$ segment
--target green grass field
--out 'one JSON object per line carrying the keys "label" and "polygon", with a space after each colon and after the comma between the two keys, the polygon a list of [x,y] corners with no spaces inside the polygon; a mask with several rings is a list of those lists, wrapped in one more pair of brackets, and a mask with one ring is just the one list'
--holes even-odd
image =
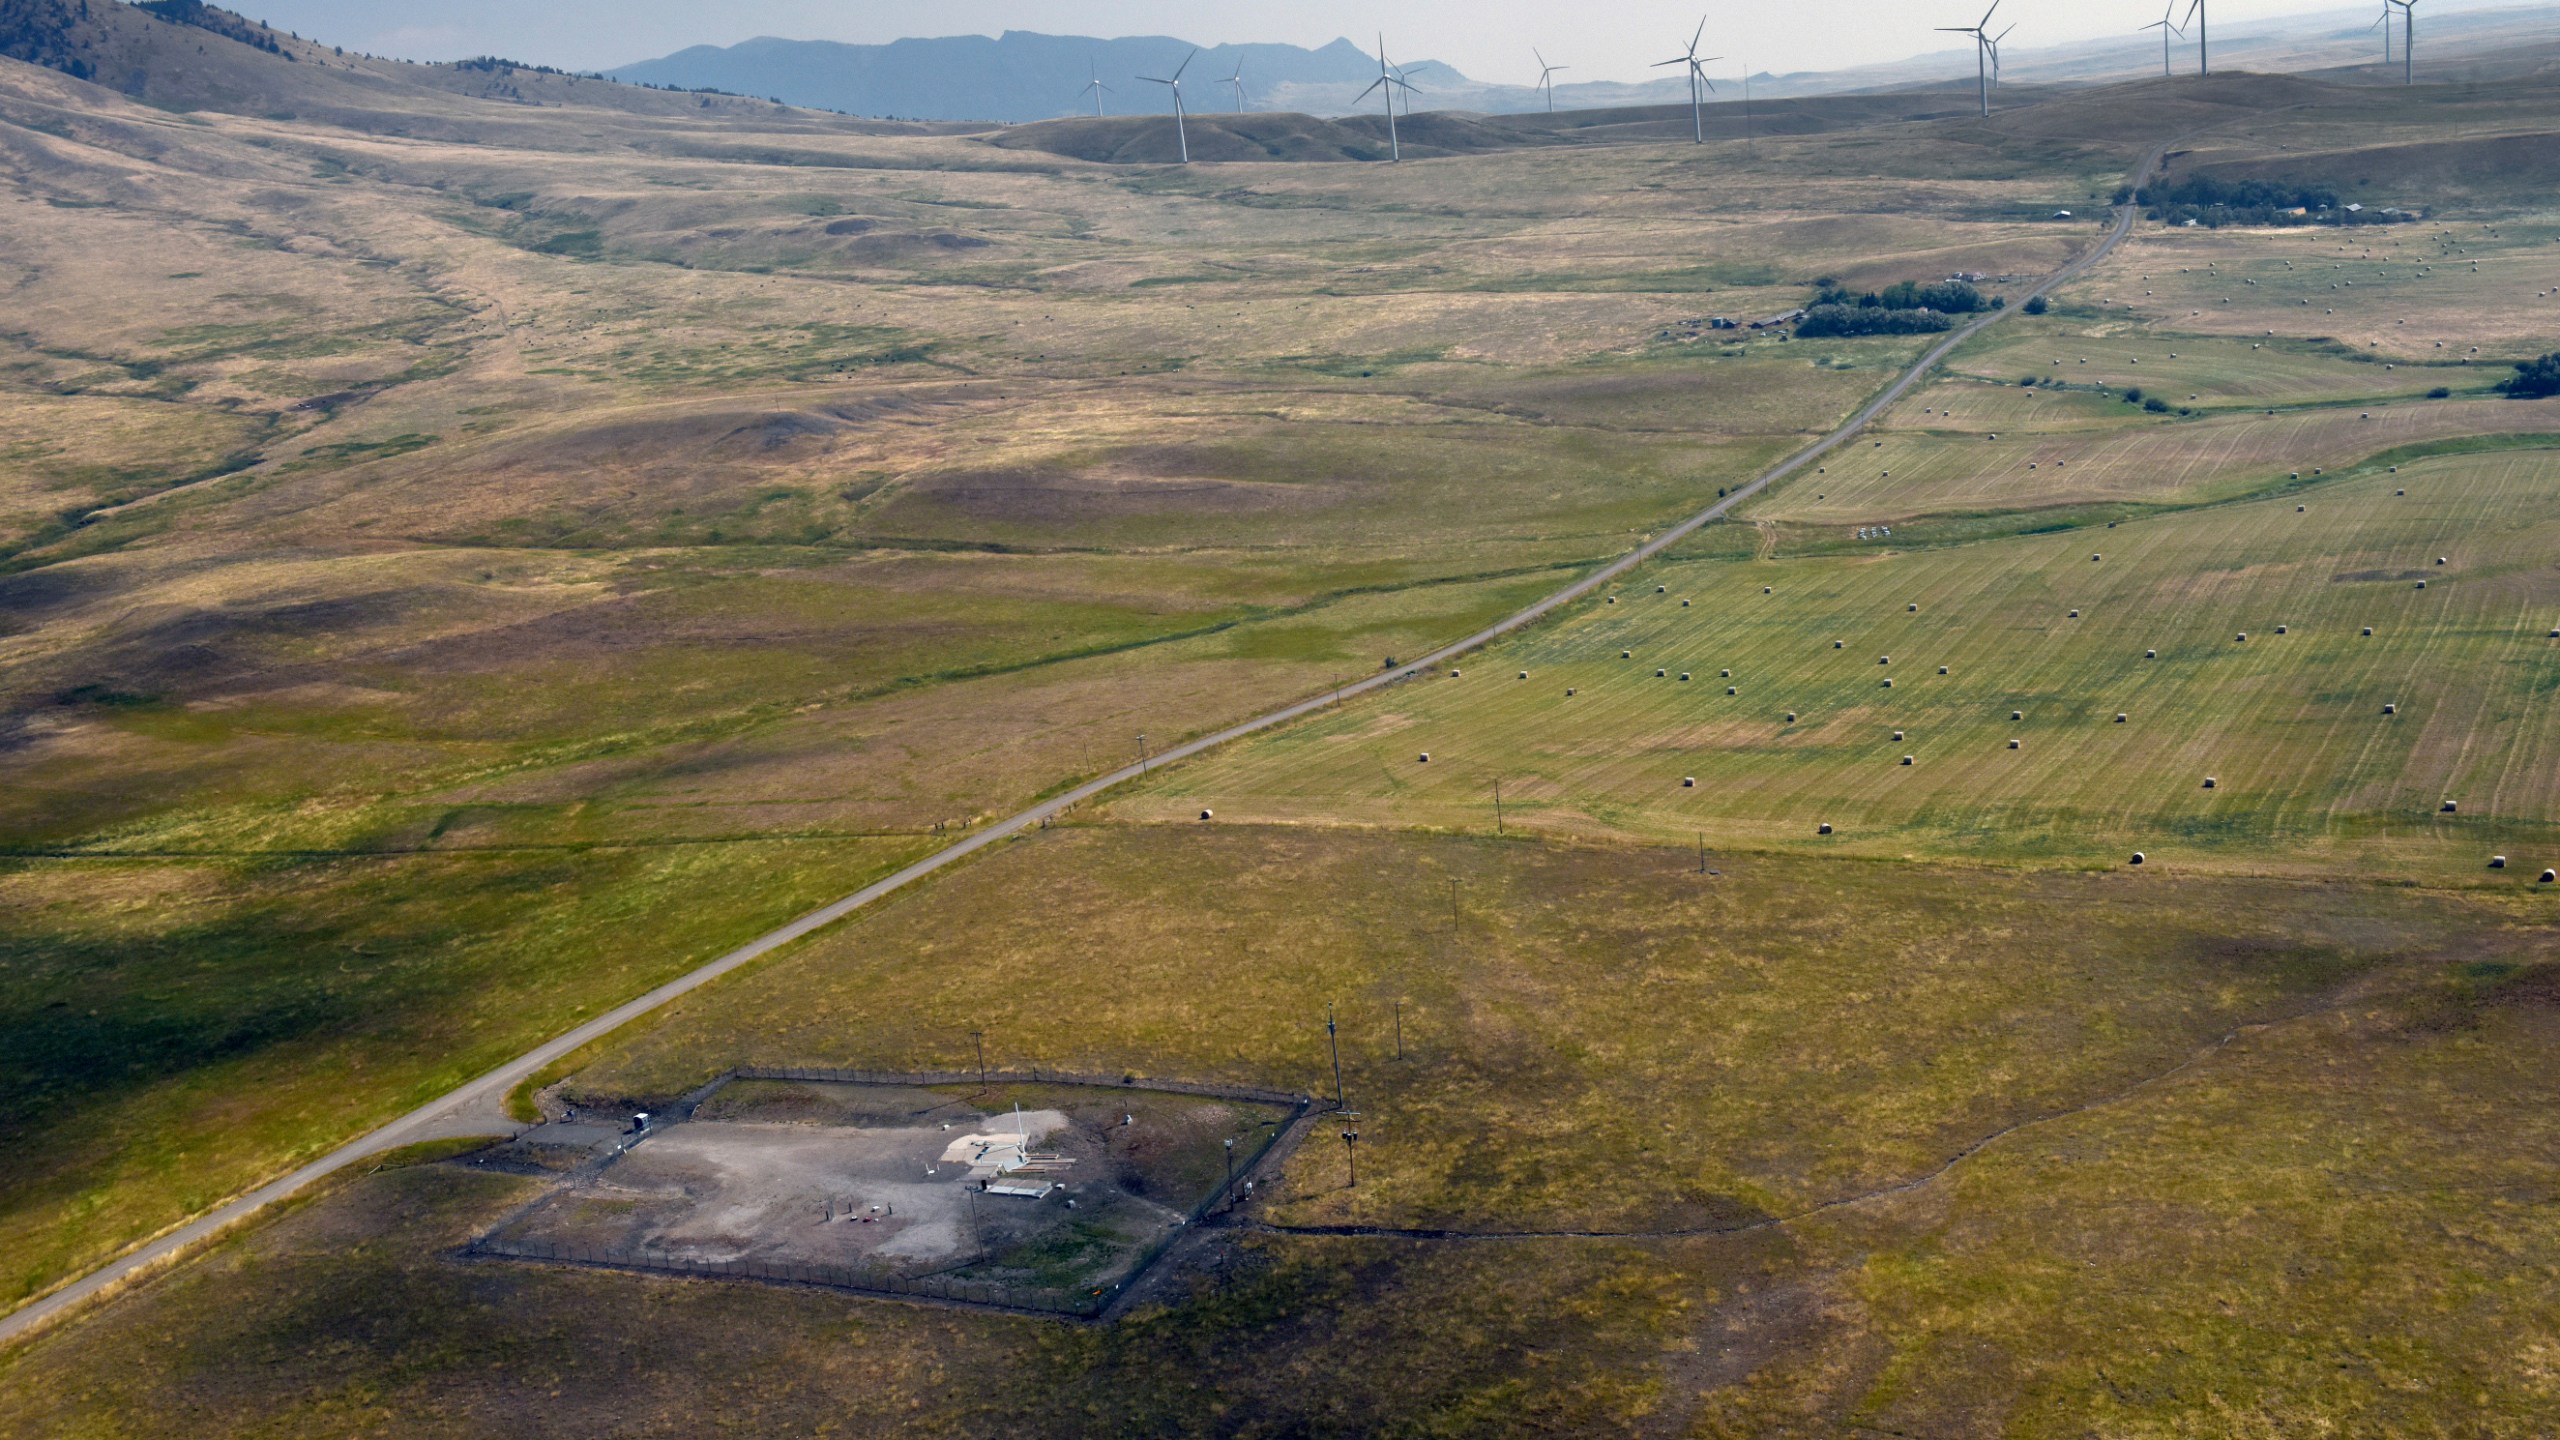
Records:
{"label": "green grass field", "polygon": [[1568,619],[1365,702],[1167,773],[1116,808],[1127,817],[1168,819],[1212,807],[1221,817],[1490,828],[1499,780],[1508,824],[1558,832],[1676,837],[1704,828],[1717,843],[1886,855],[1908,852],[2109,864],[2140,848],[2158,862],[2440,877],[2481,874],[2492,852],[2515,851],[2511,885],[2560,860],[2550,823],[2553,732],[2538,699],[2560,680],[2560,603],[2539,560],[2559,538],[2544,518],[2560,485],[2549,451],[2518,451],[2363,473],[2289,497],[2203,508],[2120,524],[1927,549],[1669,564],[1631,576],[1617,603],[1586,602]]}

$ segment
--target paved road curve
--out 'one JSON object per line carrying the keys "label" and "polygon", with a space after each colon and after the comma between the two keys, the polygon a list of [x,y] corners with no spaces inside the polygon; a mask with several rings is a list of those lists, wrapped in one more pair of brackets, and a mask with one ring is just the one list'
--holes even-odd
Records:
{"label": "paved road curve", "polygon": [[[986,847],[996,844],[1145,772],[1316,712],[1441,664],[1534,623],[1554,611],[1599,590],[1850,438],[1910,390],[1954,348],[2008,312],[1993,310],[1948,333],[1897,380],[1833,432],[1628,554],[1517,613],[1408,664],[1190,741],[1136,765],[1124,767],[1007,818],[572,1029],[425,1105],[328,1153],[0,1320],[0,1344],[6,1344],[100,1294],[165,1264],[202,1242],[333,1173],[390,1150],[429,1139],[514,1132],[502,1105],[508,1093],[553,1062],[666,1004]],[[2100,244],[2038,284],[2030,295],[2039,295],[2080,275],[2128,236],[2138,208],[2127,203]],[[2146,157],[2132,182],[2138,188],[2160,163],[2165,146]]]}

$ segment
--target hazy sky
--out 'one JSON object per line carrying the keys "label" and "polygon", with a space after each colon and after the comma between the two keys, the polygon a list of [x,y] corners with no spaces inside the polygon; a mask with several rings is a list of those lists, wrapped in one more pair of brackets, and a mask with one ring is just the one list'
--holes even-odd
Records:
{"label": "hazy sky", "polygon": [[[1218,0],[590,0],[229,0],[235,8],[302,35],[403,59],[451,59],[486,53],[581,70],[609,68],[698,44],[728,44],[759,35],[879,42],[905,37],[1026,30],[1097,35],[1169,34],[1200,42],[1281,41],[1315,46],[1345,34],[1366,42],[1382,25],[1399,58],[1440,58],[1480,81],[1526,83],[1536,78],[1531,46],[1568,70],[1566,81],[1645,78],[1646,64],[1680,50],[1701,18],[1701,0],[1299,0],[1287,5]],[[1708,10],[1705,49],[1778,73],[1905,58],[1959,39],[1931,33],[1931,26],[1972,24],[1986,0],[1719,0]],[[2001,22],[2017,21],[2016,48],[2126,32],[2159,17],[2162,0],[2003,0]],[[2343,9],[2339,0],[2207,0],[2216,25]],[[2480,5],[2440,0],[2427,13]]]}

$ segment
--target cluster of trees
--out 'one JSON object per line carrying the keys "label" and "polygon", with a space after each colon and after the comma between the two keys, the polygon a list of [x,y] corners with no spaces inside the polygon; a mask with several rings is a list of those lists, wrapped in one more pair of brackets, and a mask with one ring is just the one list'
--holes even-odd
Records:
{"label": "cluster of trees", "polygon": [[2333,189],[2317,185],[2293,185],[2267,180],[2222,180],[2209,175],[2191,175],[2181,179],[2146,186],[2137,191],[2118,189],[2117,204],[2131,198],[2144,206],[2149,219],[2175,225],[2191,219],[2208,228],[2230,225],[2292,226],[2325,224],[2348,225],[2397,223],[2421,218],[2413,212],[2347,208]]}
{"label": "cluster of trees", "polygon": [[261,22],[253,22],[225,10],[204,4],[202,0],[144,0],[138,7],[164,21],[203,29],[289,60],[297,58],[281,44],[270,27]]}
{"label": "cluster of trees", "polygon": [[1954,280],[1930,282],[1902,281],[1878,291],[1854,292],[1827,278],[1817,281],[1816,293],[1795,329],[1799,337],[1850,336],[1931,333],[1952,328],[1953,316],[1998,308],[2005,302],[1995,299],[1988,301],[1970,283]]}
{"label": "cluster of trees", "polygon": [[0,6],[0,55],[61,71],[84,81],[95,77],[95,63],[80,52],[88,48],[86,40],[73,34],[74,26],[89,19],[87,0],[28,0],[24,3]]}
{"label": "cluster of trees", "polygon": [[2517,374],[2500,383],[2496,389],[2514,398],[2546,398],[2560,394],[2560,352],[2552,352],[2529,361],[2517,362]]}
{"label": "cluster of trees", "polygon": [[1930,310],[1945,314],[1963,314],[1993,308],[1973,285],[1961,280],[1930,282],[1901,281],[1880,291],[1852,292],[1828,278],[1817,281],[1817,292],[1810,304],[1814,306],[1831,305],[1863,309]]}

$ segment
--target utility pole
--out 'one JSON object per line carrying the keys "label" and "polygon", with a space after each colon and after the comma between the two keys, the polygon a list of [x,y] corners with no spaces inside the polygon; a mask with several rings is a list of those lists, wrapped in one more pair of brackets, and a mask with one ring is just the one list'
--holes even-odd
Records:
{"label": "utility pole", "polygon": [[1459,927],[1458,892],[1459,885],[1457,880],[1451,879],[1449,883],[1450,887],[1450,898],[1452,921],[1452,937],[1456,937]]}
{"label": "utility pole", "polygon": [[1139,732],[1136,737],[1140,756],[1140,766],[1142,774],[1146,771],[1148,760],[1146,745],[1146,736],[1144,732]]}
{"label": "utility pole", "polygon": [[983,1051],[983,1042],[984,1030],[974,1028],[970,1033],[976,1052],[977,1067],[981,1077],[981,1089],[987,1086],[987,1069]]}
{"label": "utility pole", "polygon": [[1346,1146],[1346,1161],[1348,1169],[1348,1185],[1355,1188],[1357,1183],[1356,1164],[1356,1146],[1359,1136],[1357,1130],[1343,1130],[1340,1135]]}
{"label": "utility pole", "polygon": [[1395,1035],[1396,1057],[1400,1062],[1404,1057],[1401,1035],[1401,1018],[1402,1002],[1399,998],[1395,1004]]}
{"label": "utility pole", "polygon": [[1338,1035],[1332,1002],[1328,1002],[1327,1028],[1336,1088],[1336,1107],[1338,1112],[1346,1108],[1338,1043]]}
{"label": "utility pole", "polygon": [[1231,1204],[1234,1181],[1233,1156],[1235,1139],[1230,1137],[1224,1141],[1226,1172],[1226,1187]]}
{"label": "utility pole", "polygon": [[1698,831],[1698,843],[1699,871],[1702,875],[1707,872],[1706,853],[1703,841],[1703,831]]}
{"label": "utility pole", "polygon": [[1500,791],[1500,782],[1498,778],[1493,781],[1493,797],[1497,820],[1497,834],[1501,835],[1504,831]]}

